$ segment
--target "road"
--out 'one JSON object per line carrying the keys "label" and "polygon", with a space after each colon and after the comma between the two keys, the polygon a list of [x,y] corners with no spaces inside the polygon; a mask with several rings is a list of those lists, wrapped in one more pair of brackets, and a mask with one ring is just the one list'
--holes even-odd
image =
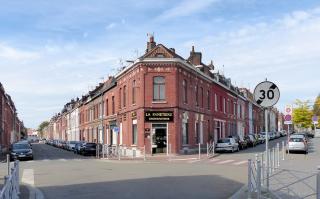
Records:
{"label": "road", "polygon": [[[36,187],[41,191],[45,198],[51,199],[66,198],[105,198],[109,196],[114,199],[131,198],[143,198],[147,199],[152,198],[158,199],[167,198],[228,198],[242,186],[247,183],[247,159],[264,150],[265,145],[262,145],[242,151],[234,153],[226,153],[220,154],[211,159],[203,158],[200,161],[194,158],[187,158],[175,157],[170,161],[129,161],[107,160],[98,160],[93,157],[86,157],[74,154],[71,152],[67,151],[43,144],[33,144],[34,157],[34,161],[21,161],[21,178],[22,182]],[[310,156],[310,168],[315,166],[319,161],[316,157],[316,146],[320,145],[320,140],[313,145],[313,151],[311,150],[309,155],[297,154],[290,154],[285,164],[298,166],[296,165],[303,165],[298,161],[302,159],[307,160]],[[281,142],[285,138],[281,138],[270,142],[270,147],[274,146],[277,142]]]}

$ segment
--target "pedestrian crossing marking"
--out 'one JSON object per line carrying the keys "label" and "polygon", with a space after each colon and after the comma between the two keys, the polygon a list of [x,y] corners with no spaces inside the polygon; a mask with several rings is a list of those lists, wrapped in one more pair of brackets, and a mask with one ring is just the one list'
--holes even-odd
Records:
{"label": "pedestrian crossing marking", "polygon": [[234,162],[236,160],[224,160],[226,161],[217,162],[217,164],[224,164]]}
{"label": "pedestrian crossing marking", "polygon": [[235,165],[239,165],[247,163],[247,160],[243,161],[239,161],[241,162],[232,163]]}
{"label": "pedestrian crossing marking", "polygon": [[216,162],[221,160],[219,159],[214,159],[210,160],[210,162]]}

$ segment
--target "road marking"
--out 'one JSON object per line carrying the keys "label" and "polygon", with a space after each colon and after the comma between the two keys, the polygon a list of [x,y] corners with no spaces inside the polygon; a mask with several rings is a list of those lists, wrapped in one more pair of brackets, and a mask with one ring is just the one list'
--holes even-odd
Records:
{"label": "road marking", "polygon": [[236,160],[224,160],[226,161],[217,162],[217,164],[223,164],[230,163]]}
{"label": "road marking", "polygon": [[208,162],[213,162],[220,161],[220,159],[213,159]]}
{"label": "road marking", "polygon": [[68,161],[65,159],[57,159],[60,161]]}
{"label": "road marking", "polygon": [[234,165],[239,165],[244,164],[248,162],[246,159],[245,161],[242,161],[238,162],[232,164]]}
{"label": "road marking", "polygon": [[21,179],[22,183],[30,184],[28,185],[34,185],[34,170],[32,169],[25,169],[23,170],[22,181]]}
{"label": "road marking", "polygon": [[200,162],[200,160],[192,160],[194,161],[190,161],[187,163],[191,163],[191,164],[196,162]]}
{"label": "road marking", "polygon": [[183,159],[168,159],[171,161],[180,161],[191,160],[195,160],[198,158],[185,158]]}
{"label": "road marking", "polygon": [[41,161],[51,161],[48,159],[44,159]]}

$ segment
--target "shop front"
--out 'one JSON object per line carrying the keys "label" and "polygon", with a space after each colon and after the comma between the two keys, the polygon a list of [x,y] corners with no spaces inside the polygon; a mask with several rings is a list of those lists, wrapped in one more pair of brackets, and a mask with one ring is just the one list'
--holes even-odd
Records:
{"label": "shop front", "polygon": [[173,111],[145,111],[145,122],[147,123],[151,123],[151,133],[150,138],[151,136],[150,143],[152,149],[151,152],[153,154],[164,153],[168,154],[169,153],[170,143],[167,141],[169,140],[168,135],[169,135],[168,128],[169,122],[173,122],[174,115]]}

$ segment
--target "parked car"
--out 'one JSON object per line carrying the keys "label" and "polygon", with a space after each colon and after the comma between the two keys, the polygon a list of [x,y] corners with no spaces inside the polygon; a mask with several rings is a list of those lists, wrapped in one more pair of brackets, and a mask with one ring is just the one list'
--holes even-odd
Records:
{"label": "parked car", "polygon": [[287,131],[286,130],[282,130],[281,132],[280,130],[280,133],[282,137],[287,136]]}
{"label": "parked car", "polygon": [[76,143],[79,143],[81,141],[69,141],[66,143],[67,145],[66,149],[71,151],[75,151],[74,150]]}
{"label": "parked car", "polygon": [[268,132],[269,134],[268,133],[270,140],[272,140],[276,138],[276,137],[274,132]]}
{"label": "parked car", "polygon": [[75,144],[74,149],[74,153],[79,154],[80,154],[80,150],[84,142],[83,141],[79,141],[79,142]]}
{"label": "parked car", "polygon": [[309,141],[309,139],[306,133],[296,133],[292,135],[291,134],[290,138],[293,137],[302,137],[306,142],[307,144]]}
{"label": "parked car", "polygon": [[287,152],[298,151],[304,152],[306,155],[308,152],[308,145],[305,139],[302,137],[298,135],[298,136],[293,135],[291,136],[290,137],[288,143]]}
{"label": "parked car", "polygon": [[246,135],[245,138],[246,142],[247,140],[248,146],[249,146],[253,147],[257,145],[258,142],[255,137],[251,134],[250,135]]}
{"label": "parked car", "polygon": [[278,131],[273,133],[275,134],[275,138],[280,138],[281,137],[281,133]]}
{"label": "parked car", "polygon": [[95,155],[96,153],[96,145],[97,147],[96,143],[91,143],[85,142],[87,143],[83,143],[82,147],[80,149],[80,154],[85,155]]}
{"label": "parked car", "polygon": [[237,143],[238,143],[240,151],[241,150],[242,150],[246,148],[247,148],[247,143],[244,139],[237,135],[232,135],[234,136],[228,136],[228,138],[234,138]]}
{"label": "parked car", "polygon": [[28,159],[32,160],[33,158],[33,152],[31,146],[30,148],[30,144],[22,143],[16,143],[11,146],[10,159],[11,160],[19,159],[18,160],[24,159]]}
{"label": "parked car", "polygon": [[229,152],[239,151],[239,145],[234,138],[221,138],[223,139],[219,139],[216,145],[216,151],[231,151]]}
{"label": "parked car", "polygon": [[258,139],[260,143],[265,143],[266,139],[265,133],[261,132],[263,133],[259,133],[258,135]]}

